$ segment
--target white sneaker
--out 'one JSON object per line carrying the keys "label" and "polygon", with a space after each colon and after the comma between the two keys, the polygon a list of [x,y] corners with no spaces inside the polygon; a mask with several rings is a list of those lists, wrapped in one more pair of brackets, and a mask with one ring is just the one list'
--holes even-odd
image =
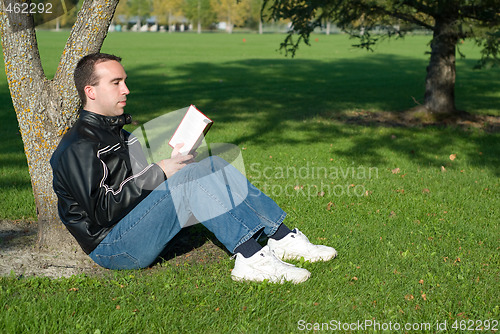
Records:
{"label": "white sneaker", "polygon": [[236,281],[256,281],[258,282],[266,280],[273,283],[283,283],[287,281],[293,282],[295,284],[303,282],[309,278],[311,273],[309,271],[284,262],[275,257],[267,245],[258,252],[249,258],[245,258],[242,254],[238,253],[235,255],[236,259],[234,268],[231,274],[232,279]]}
{"label": "white sneaker", "polygon": [[288,260],[294,259],[297,260],[303,257],[305,261],[315,262],[318,261],[327,261],[337,257],[337,252],[334,248],[322,245],[315,245],[311,243],[305,235],[296,228],[293,232],[279,240],[269,238],[267,245],[276,255],[279,259]]}

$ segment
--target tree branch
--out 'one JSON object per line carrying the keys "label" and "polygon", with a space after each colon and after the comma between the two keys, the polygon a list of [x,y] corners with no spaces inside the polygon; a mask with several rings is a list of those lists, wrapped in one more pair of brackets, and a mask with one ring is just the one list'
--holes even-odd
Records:
{"label": "tree branch", "polygon": [[[375,8],[385,15],[391,16],[405,21],[409,23],[413,23],[430,30],[434,30],[433,26],[411,15],[406,14],[399,11],[390,11],[384,8],[377,5],[371,8]],[[425,12],[421,11],[427,15],[432,16],[430,12],[431,11]],[[411,7],[418,10],[420,10],[415,7]]]}
{"label": "tree branch", "polygon": [[34,22],[33,16],[20,13],[16,13],[12,10],[7,12],[8,5],[11,7],[18,2],[14,0],[0,0],[0,25],[2,45],[6,73],[10,90],[12,96],[19,96],[21,88],[30,92],[34,92],[38,83],[46,79],[43,69],[38,49]]}
{"label": "tree branch", "polygon": [[76,112],[79,106],[79,101],[73,79],[73,73],[77,63],[83,56],[100,50],[107,33],[119,0],[85,0],[78,14],[77,19],[72,28],[71,32],[64,49],[53,81],[54,86],[57,91],[59,102],[58,108],[52,110],[51,118],[55,124],[61,131],[70,126],[76,119]]}

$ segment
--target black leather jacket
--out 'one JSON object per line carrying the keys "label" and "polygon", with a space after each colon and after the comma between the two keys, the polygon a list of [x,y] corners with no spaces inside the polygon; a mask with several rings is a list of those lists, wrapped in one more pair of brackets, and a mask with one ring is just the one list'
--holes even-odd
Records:
{"label": "black leather jacket", "polygon": [[131,122],[131,116],[127,114],[114,117],[108,117],[81,110],[79,118],[72,128],[65,134],[52,156],[50,161],[53,171],[53,187],[58,199],[58,209],[61,220],[87,254],[91,253],[119,220],[128,213],[155,188],[167,179],[163,171],[157,164],[148,164],[138,140],[121,127]]}

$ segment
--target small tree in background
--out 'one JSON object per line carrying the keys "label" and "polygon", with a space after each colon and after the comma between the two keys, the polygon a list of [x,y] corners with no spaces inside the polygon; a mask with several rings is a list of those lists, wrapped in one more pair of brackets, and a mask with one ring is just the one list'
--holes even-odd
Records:
{"label": "small tree in background", "polygon": [[237,2],[237,0],[211,0],[212,7],[216,13],[219,22],[226,22],[226,30],[228,33],[232,33],[234,26],[238,26],[243,24],[247,18],[249,9],[249,4],[248,0]]}
{"label": "small tree in background", "polygon": [[211,6],[211,0],[186,0],[184,10],[185,15],[196,27],[197,33],[201,33],[203,27],[210,28],[210,26],[216,22],[216,15]]}
{"label": "small tree in background", "polygon": [[[280,47],[293,56],[302,41],[309,45],[309,36],[315,28],[330,20],[336,23],[340,29],[360,39],[358,46],[369,49],[382,37],[402,36],[416,27],[432,31],[433,35],[430,47],[430,58],[426,76],[424,100],[423,104],[413,110],[436,114],[440,117],[456,116],[462,113],[455,107],[455,82],[456,70],[455,66],[457,43],[462,39],[474,39],[482,48],[482,56],[479,66],[488,66],[498,61],[498,52],[500,44],[500,15],[498,11],[498,0],[439,0],[433,1],[411,0],[316,0],[299,2],[292,0],[264,0],[264,6],[271,6],[271,19],[290,19],[293,27]],[[374,34],[373,31],[383,26],[383,33]]]}
{"label": "small tree in background", "polygon": [[[153,13],[157,18],[157,22],[161,25],[165,25],[169,27],[172,23],[174,17],[181,16],[183,13],[183,6],[185,2],[184,0],[153,0]],[[170,28],[168,32],[171,32]]]}

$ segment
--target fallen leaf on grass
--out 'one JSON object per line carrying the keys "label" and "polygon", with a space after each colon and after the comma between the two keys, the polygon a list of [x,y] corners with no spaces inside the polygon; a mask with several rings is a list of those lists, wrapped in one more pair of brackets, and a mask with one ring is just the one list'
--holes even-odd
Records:
{"label": "fallen leaf on grass", "polygon": [[449,157],[449,158],[451,161],[455,160],[457,156],[455,155],[457,154],[451,154]]}
{"label": "fallen leaf on grass", "polygon": [[419,284],[423,284],[424,282],[425,281],[421,279],[420,281],[419,279]]}
{"label": "fallen leaf on grass", "polygon": [[396,169],[392,169],[391,172],[394,174],[398,174],[400,172],[400,168],[394,168]]}
{"label": "fallen leaf on grass", "polygon": [[422,191],[422,193],[430,193],[430,190],[428,188],[424,188]]}
{"label": "fallen leaf on grass", "polygon": [[331,210],[331,207],[336,205],[334,203],[330,201],[327,205],[327,208],[326,208],[328,211]]}
{"label": "fallen leaf on grass", "polygon": [[443,166],[441,166],[441,170],[442,172],[446,172],[446,168]]}
{"label": "fallen leaf on grass", "polygon": [[406,294],[408,295],[405,295],[405,300],[413,300],[414,298],[414,296],[410,294]]}
{"label": "fallen leaf on grass", "polygon": [[420,296],[422,297],[424,301],[427,301],[426,294],[424,293]]}

